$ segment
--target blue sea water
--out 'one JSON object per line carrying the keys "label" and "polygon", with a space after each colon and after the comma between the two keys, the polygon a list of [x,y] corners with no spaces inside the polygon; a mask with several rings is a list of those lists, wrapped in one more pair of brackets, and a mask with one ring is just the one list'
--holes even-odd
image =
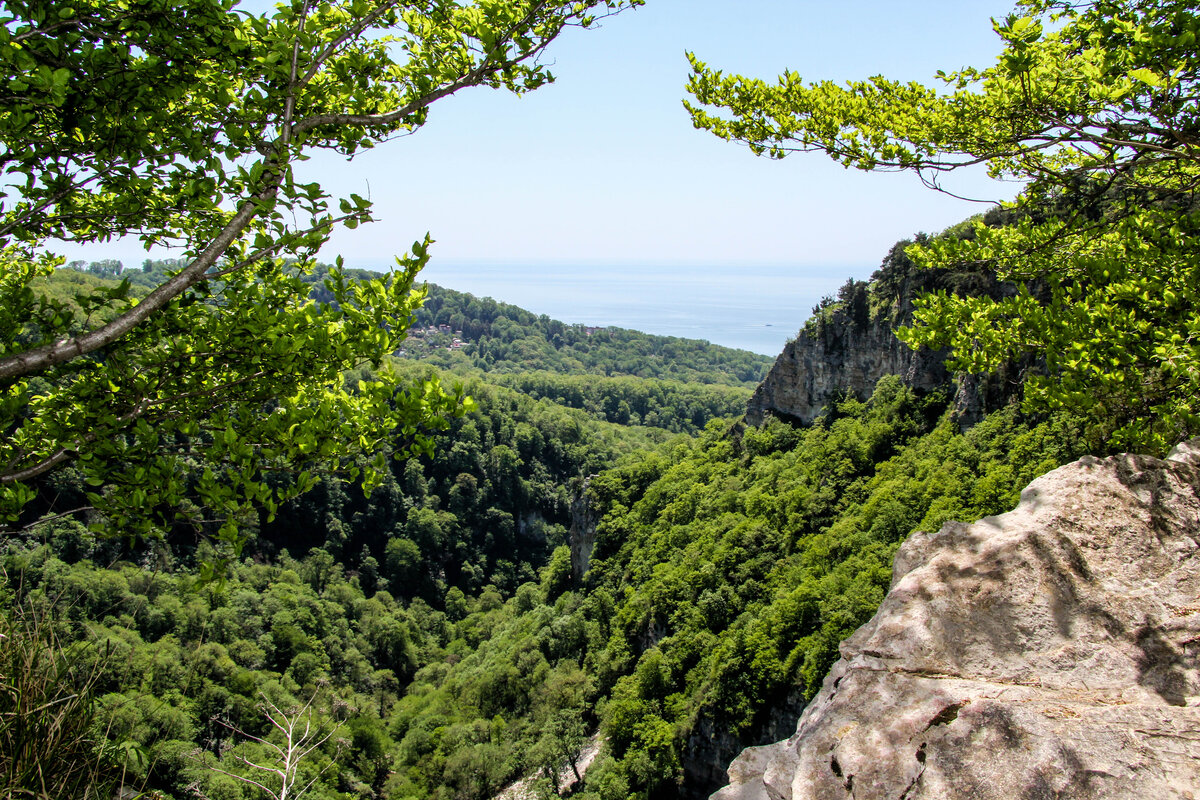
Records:
{"label": "blue sea water", "polygon": [[511,304],[569,323],[627,328],[653,334],[691,338],[775,356],[798,331],[822,296],[834,295],[848,277],[865,278],[870,270],[841,267],[824,268],[785,266],[572,265],[568,266],[447,263],[433,260],[420,275],[430,283]]}

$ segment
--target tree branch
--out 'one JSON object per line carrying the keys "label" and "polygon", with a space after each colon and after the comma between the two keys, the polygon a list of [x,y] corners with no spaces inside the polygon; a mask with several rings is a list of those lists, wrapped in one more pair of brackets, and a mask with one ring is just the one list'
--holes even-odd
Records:
{"label": "tree branch", "polygon": [[301,42],[310,8],[310,0],[305,0],[301,10],[298,27],[293,47],[288,88],[280,134],[280,148],[286,148],[291,138],[291,124],[294,114],[298,87],[297,76]]}
{"label": "tree branch", "polygon": [[340,47],[353,38],[360,35],[389,9],[397,5],[400,0],[388,0],[372,12],[363,17],[337,37],[318,54],[300,82],[300,85],[307,85],[315,76],[322,66]]}
{"label": "tree branch", "polygon": [[259,213],[262,205],[274,197],[282,180],[283,166],[277,164],[269,171],[268,185],[255,197],[242,203],[237,212],[224,228],[192,263],[158,287],[129,310],[99,328],[51,345],[47,345],[0,359],[0,380],[8,380],[47,369],[95,351],[117,340],[135,328],[191,286],[204,279],[206,272],[239,236]]}
{"label": "tree branch", "polygon": [[[275,163],[268,162],[266,171],[268,185],[254,197],[243,202],[233,217],[191,264],[158,287],[132,308],[95,330],[0,359],[0,381],[40,372],[102,348],[122,337],[161,309],[187,289],[204,279],[207,272],[260,213],[262,205],[275,199],[287,165],[286,146],[291,139],[320,126],[333,124],[381,127],[395,123],[466,87],[478,84],[503,66],[496,56],[506,51],[516,32],[528,26],[546,6],[546,0],[531,6],[526,15],[510,27],[476,66],[458,79],[384,114],[318,114],[284,126],[277,144]],[[363,30],[396,2],[390,0],[330,44],[309,70],[310,74],[340,45]],[[514,61],[520,63],[541,53],[548,42],[544,40]],[[295,95],[293,86],[285,103],[285,122],[294,110]],[[298,37],[294,52],[293,77],[298,67]]]}
{"label": "tree branch", "polygon": [[[481,82],[491,73],[500,68],[501,64],[493,62],[493,58],[508,46],[516,32],[529,24],[539,11],[546,6],[548,0],[542,0],[532,7],[522,19],[512,25],[490,50],[486,52],[478,65],[457,79],[392,111],[381,114],[321,114],[310,116],[296,123],[296,135],[323,125],[338,124],[360,125],[366,127],[381,127],[395,123],[431,105],[438,100]],[[520,63],[542,52],[549,42],[544,39],[540,45],[521,56],[515,63]]]}
{"label": "tree branch", "polygon": [[[117,417],[117,423],[124,425],[143,416],[151,409],[184,400],[206,397],[214,398],[231,388],[253,382],[266,376],[266,371],[259,371],[208,389],[182,393],[169,397],[142,401],[126,414]],[[26,481],[36,478],[72,458],[72,452],[79,450],[83,445],[96,441],[101,435],[97,433],[90,432],[74,442],[72,448],[62,447],[54,453],[36,464],[16,472],[0,474],[0,485]]]}

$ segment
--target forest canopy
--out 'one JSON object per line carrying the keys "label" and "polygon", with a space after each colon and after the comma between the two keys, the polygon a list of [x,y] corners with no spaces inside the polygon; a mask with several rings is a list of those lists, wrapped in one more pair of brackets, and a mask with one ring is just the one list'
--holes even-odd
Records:
{"label": "forest canopy", "polygon": [[696,126],[777,159],[794,152],[821,151],[849,168],[915,171],[930,188],[941,189],[946,172],[983,164],[992,176],[1025,184],[1004,226],[977,221],[968,235],[950,235],[908,248],[913,260],[928,268],[985,267],[1015,286],[1010,296],[995,299],[934,293],[919,301],[914,326],[902,335],[911,345],[951,346],[955,367],[972,372],[990,371],[1026,355],[1037,365],[1025,379],[1025,401],[1030,408],[1064,408],[1090,421],[1094,440],[1159,451],[1200,430],[1200,215],[1195,198],[1200,172],[1200,126],[1196,98],[1200,83],[1200,16],[1193,4],[1176,0],[1019,0],[1015,13],[993,24],[1005,47],[994,66],[939,74],[940,89],[878,77],[860,81],[810,83],[787,71],[775,84],[713,70],[693,55],[688,108]]}
{"label": "forest canopy", "polygon": [[[877,79],[847,87],[728,78],[695,61],[696,122],[767,155],[816,148],[860,168],[915,170],[936,186],[942,172],[977,161],[1028,184],[1018,203],[941,234],[895,245],[869,285],[853,280],[814,310],[813,328],[898,323],[914,289],[927,290],[909,339],[953,345],[961,369],[985,369],[1020,355],[1030,374],[1025,410],[1009,403],[966,429],[950,383],[921,392],[891,374],[867,396],[837,395],[810,425],[778,417],[748,426],[740,408],[770,359],[699,342],[563,323],[482,297],[414,284],[428,242],[418,242],[398,274],[381,278],[315,262],[315,249],[334,226],[367,220],[366,201],[335,202],[300,178],[305,147],[352,153],[423,124],[429,105],[462,84],[526,91],[549,79],[538,58],[560,29],[640,2],[296,0],[266,18],[238,14],[232,1],[137,2],[4,4],[0,130],[1,199],[0,318],[0,482],[11,516],[0,532],[0,794],[36,798],[142,796],[247,800],[300,787],[308,800],[489,800],[520,779],[536,798],[655,800],[708,795],[740,748],[786,737],[853,631],[872,617],[889,587],[895,552],[912,532],[1010,510],[1032,478],[1087,451],[1112,452],[1119,440],[1088,448],[1081,430],[1155,445],[1196,426],[1196,267],[1191,186],[1193,13],[1180,3],[1027,1],[998,27],[1008,50],[993,69],[955,73],[941,92]],[[110,260],[62,269],[38,252],[54,238],[87,243],[126,233],[179,240],[182,257],[129,270]],[[284,717],[315,731],[292,779],[270,770],[289,742]],[[39,152],[65,174],[20,172]],[[95,537],[84,523],[96,520],[131,537]],[[228,534],[225,555],[190,529]],[[184,80],[150,96],[175,65]],[[428,428],[443,427],[436,449],[423,446]],[[246,227],[223,237],[245,209]],[[461,396],[438,387],[463,380]]]}
{"label": "forest canopy", "polygon": [[[398,347],[423,296],[412,281],[428,257],[429,238],[416,242],[391,275],[349,282],[339,267],[325,279],[334,303],[316,306],[302,277],[333,230],[370,221],[371,202],[359,196],[336,199],[304,177],[301,161],[321,149],[349,156],[421,127],[436,101],[474,85],[525,93],[552,81],[544,51],[563,30],[642,2],[637,0],[475,2],[375,0],[292,0],[262,14],[248,13],[229,0],[81,0],[70,5],[36,0],[4,3],[0,30],[0,376],[0,525],[21,528],[33,514],[63,511],[34,504],[39,478],[69,465],[78,470],[105,529],[129,535],[151,535],[183,512],[237,548],[239,519],[257,505],[272,510],[291,492],[309,487],[315,467],[337,467],[379,478],[383,466],[365,458],[385,439],[399,438],[411,452],[426,447],[425,433],[464,409],[464,398],[429,381],[399,388],[386,372],[351,386],[342,373],[364,363],[375,367]],[[45,297],[32,286],[62,261],[45,250],[56,242],[87,245],[126,236],[179,252],[179,267],[151,292],[137,296],[127,283],[80,294],[72,304]],[[263,477],[272,468],[298,476],[283,485]]]}

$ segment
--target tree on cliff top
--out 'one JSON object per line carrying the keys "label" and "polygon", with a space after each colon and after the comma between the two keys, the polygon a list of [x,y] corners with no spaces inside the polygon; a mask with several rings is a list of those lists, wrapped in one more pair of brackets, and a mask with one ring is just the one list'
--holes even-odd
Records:
{"label": "tree on cliff top", "polygon": [[[290,0],[259,16],[237,8],[236,0],[33,0],[0,3],[0,519],[11,528],[27,521],[39,479],[71,464],[109,529],[131,535],[150,534],[181,514],[237,545],[237,519],[257,504],[272,510],[285,495],[308,487],[315,466],[349,468],[393,436],[412,449],[428,445],[422,433],[463,408],[464,399],[430,381],[398,390],[386,377],[346,387],[344,371],[367,363],[377,368],[402,338],[422,295],[412,281],[427,257],[428,240],[416,244],[394,274],[373,281],[350,282],[336,269],[326,282],[337,303],[317,309],[299,277],[336,226],[354,227],[370,218],[370,202],[356,195],[334,202],[317,183],[304,183],[297,165],[316,149],[351,155],[421,127],[435,101],[474,85],[525,93],[553,79],[541,59],[547,46],[569,26],[582,26],[643,0]],[[80,297],[76,309],[40,296],[35,281],[62,262],[42,250],[57,241],[87,244],[124,236],[179,249],[185,265],[147,296],[134,298],[126,284]],[[285,488],[264,476],[273,467],[296,473]]]}
{"label": "tree on cliff top", "polygon": [[1200,430],[1200,218],[1196,195],[1200,174],[1200,12],[1183,0],[1019,0],[1015,14],[993,24],[1005,46],[994,67],[939,74],[943,90],[878,78],[841,84],[807,83],[790,71],[773,84],[714,71],[693,56],[689,90],[698,104],[686,103],[696,127],[748,144],[754,153],[778,158],[801,151],[822,151],[849,168],[915,171],[931,188],[940,189],[943,174],[970,165],[985,165],[992,176],[1024,182],[1013,225],[989,227],[978,221],[968,236],[944,236],[907,250],[922,267],[984,266],[1019,288],[1015,295],[998,300],[933,293],[919,301],[914,326],[901,334],[910,345],[951,346],[955,368],[985,372],[1023,354],[1035,354],[1041,366],[1024,385],[1028,407],[1069,409],[1093,423],[1094,436],[1113,445],[1160,449]]}

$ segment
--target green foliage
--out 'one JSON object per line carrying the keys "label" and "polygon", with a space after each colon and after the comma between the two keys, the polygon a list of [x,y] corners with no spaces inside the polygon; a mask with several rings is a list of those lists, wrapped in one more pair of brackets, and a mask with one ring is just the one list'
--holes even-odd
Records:
{"label": "green foliage", "polygon": [[597,418],[623,425],[644,425],[678,433],[697,434],[714,418],[733,417],[743,413],[751,394],[748,389],[717,384],[702,384],[639,378],[630,376],[606,377],[587,375],[563,375],[547,372],[498,375],[494,379],[499,383],[536,398],[547,398],[567,407],[582,409]]}
{"label": "green foliage", "polygon": [[[515,306],[430,285],[428,299],[417,315],[412,337],[406,346],[406,353],[458,371],[469,366],[494,375],[550,372],[571,375],[631,376],[694,384],[717,384],[752,388],[762,379],[773,360],[769,357],[715,345],[703,341],[651,335],[619,328],[589,328],[582,325],[568,325],[543,315],[539,316]],[[670,421],[666,409],[659,414],[664,426]],[[453,347],[456,338],[462,346]]]}
{"label": "green foliage", "polygon": [[795,151],[822,151],[846,166],[869,170],[912,170],[935,189],[946,170],[984,163],[992,175],[1026,184],[1005,226],[977,220],[966,237],[958,230],[908,249],[917,264],[928,268],[983,267],[1015,287],[999,298],[936,292],[918,302],[915,325],[902,335],[911,345],[951,346],[955,367],[974,372],[994,370],[1022,356],[1035,356],[1039,368],[1026,383],[1027,408],[1062,409],[1089,421],[1093,448],[1136,447],[1159,452],[1200,429],[1200,250],[1194,188],[1199,171],[1194,98],[1200,79],[1200,13],[1180,0],[1107,0],[1091,4],[1064,0],[1020,0],[1016,13],[994,24],[1005,48],[994,67],[939,74],[946,90],[876,78],[865,81],[807,84],[795,73],[785,73],[775,85],[711,70],[693,56],[689,89],[699,105],[687,104],[696,126],[749,144],[756,153],[779,157]]}
{"label": "green foliage", "polygon": [[587,583],[593,593],[622,598],[611,612],[586,623],[612,625],[602,647],[587,651],[583,664],[599,677],[601,724],[610,737],[614,760],[608,769],[620,773],[633,794],[671,792],[687,741],[715,729],[731,731],[746,745],[758,742],[770,708],[813,695],[837,654],[837,645],[873,614],[887,589],[894,550],[913,529],[934,529],[950,518],[969,520],[1011,508],[1025,482],[1074,455],[1075,431],[1059,423],[1022,421],[1012,409],[996,414],[965,434],[957,432],[938,397],[918,398],[893,379],[884,379],[869,402],[844,401],[810,429],[796,429],[778,420],[740,431],[740,441],[712,428],[693,445],[677,447],[668,461],[652,456],[605,473],[591,482],[593,501],[604,514]]}
{"label": "green foliage", "polygon": [[[384,470],[370,455],[386,440],[396,451],[428,449],[427,432],[466,408],[463,396],[429,381],[401,389],[380,362],[399,347],[424,292],[412,289],[415,274],[428,259],[429,237],[416,243],[391,275],[351,281],[339,266],[322,273],[329,303],[308,300],[314,256],[339,224],[351,228],[370,220],[370,201],[355,195],[335,201],[318,184],[304,181],[302,162],[321,149],[349,156],[424,125],[434,102],[472,85],[525,93],[553,79],[541,56],[567,26],[583,26],[642,0],[523,0],[516,2],[301,0],[252,14],[225,0],[82,0],[7,4],[0,32],[0,69],[6,77],[0,123],[3,147],[0,237],[0,513],[10,530],[56,509],[35,504],[41,478],[70,465],[82,475],[96,528],[130,537],[155,537],[174,524],[176,512],[201,529],[211,524],[234,557],[247,535],[241,528],[258,506],[271,513],[285,499],[310,487],[314,468],[365,475],[368,487]],[[155,264],[132,276],[117,263],[94,264],[96,277],[122,277],[116,286],[85,287],[68,301],[41,289],[60,258],[40,252],[53,241],[89,244],[121,236],[176,249],[180,256],[150,292],[134,291],[156,273]],[[344,371],[371,364],[377,379],[347,387]],[[282,467],[300,473],[283,491],[267,474]]]}
{"label": "green foliage", "polygon": [[[70,463],[88,489],[84,502],[105,516],[93,523],[128,536],[153,535],[180,522],[213,531],[235,547],[246,537],[240,529],[249,510],[263,505],[271,515],[284,499],[311,487],[309,475],[316,467],[366,473],[368,484],[380,473],[377,465],[360,460],[387,440],[396,451],[427,449],[426,432],[467,407],[461,391],[447,395],[434,380],[397,390],[395,376],[383,369],[376,380],[347,386],[342,373],[372,350],[376,359],[393,348],[393,336],[380,326],[380,301],[411,310],[421,297],[410,290],[416,263],[405,276],[374,284],[330,283],[342,302],[337,310],[288,301],[305,284],[279,270],[269,281],[236,274],[222,279],[221,294],[245,301],[238,312],[226,309],[225,322],[237,316],[238,344],[227,343],[213,302],[180,305],[172,316],[155,316],[128,334],[119,346],[133,348],[124,355],[108,350],[101,370],[90,360],[60,371],[53,385],[42,382],[40,395],[23,389],[3,449],[12,470],[7,475],[10,521],[16,520],[19,506],[33,499],[30,480]],[[288,484],[271,481],[265,473],[273,468],[300,474]],[[176,374],[172,364],[188,365]]]}
{"label": "green foliage", "polygon": [[0,609],[0,795],[15,800],[56,800],[63,798],[98,800],[112,796],[124,783],[121,753],[137,754],[138,748],[110,728],[108,742],[97,724],[96,692],[103,673],[103,664],[78,659],[82,648],[63,638],[49,618],[28,608],[17,606]]}
{"label": "green foliage", "polygon": [[[146,785],[173,797],[190,796],[192,785],[208,796],[241,796],[227,774],[256,776],[239,758],[270,764],[270,749],[246,740],[242,733],[282,744],[281,733],[268,723],[263,710],[303,707],[320,685],[332,684],[333,702],[319,702],[310,708],[314,729],[339,732],[305,760],[300,773],[319,780],[310,798],[335,798],[337,786],[381,784],[380,757],[389,745],[385,730],[371,716],[390,704],[426,641],[404,610],[383,593],[369,599],[337,569],[326,576],[319,592],[299,575],[322,569],[320,557],[287,567],[239,564],[222,587],[196,591],[194,573],[158,574],[129,564],[101,570],[85,562],[67,566],[44,547],[27,550],[10,548],[3,558],[4,573],[15,577],[4,589],[45,619],[55,619],[58,653],[40,643],[43,663],[28,662],[5,674],[61,695],[57,715],[87,713],[76,730],[60,724],[66,734],[83,732],[88,751],[27,726],[22,730],[37,746],[58,748],[52,753],[41,752],[40,765],[55,765],[54,775],[67,779],[68,767],[105,764],[94,752],[116,757],[129,785]],[[358,744],[354,757],[331,762],[338,752],[337,737]],[[18,634],[3,650],[4,658],[20,659],[26,651]],[[70,696],[77,675],[88,676],[82,693]],[[51,797],[86,796],[64,789]],[[106,785],[89,776],[97,793]]]}
{"label": "green foliage", "polygon": [[[600,471],[623,456],[669,438],[662,430],[624,427],[590,418],[587,414],[473,378],[464,384],[480,411],[452,421],[435,451],[405,460],[388,459],[389,469],[370,492],[337,475],[323,475],[314,490],[279,507],[275,520],[259,525],[253,545],[266,554],[284,546],[296,552],[322,547],[342,565],[357,572],[365,589],[368,559],[374,562],[375,587],[404,600],[419,597],[440,608],[450,587],[474,596],[490,583],[509,595],[523,582],[533,580],[556,546],[563,544],[569,524],[570,484],[576,478]],[[428,368],[401,362],[396,368],[408,381],[428,373]]]}

